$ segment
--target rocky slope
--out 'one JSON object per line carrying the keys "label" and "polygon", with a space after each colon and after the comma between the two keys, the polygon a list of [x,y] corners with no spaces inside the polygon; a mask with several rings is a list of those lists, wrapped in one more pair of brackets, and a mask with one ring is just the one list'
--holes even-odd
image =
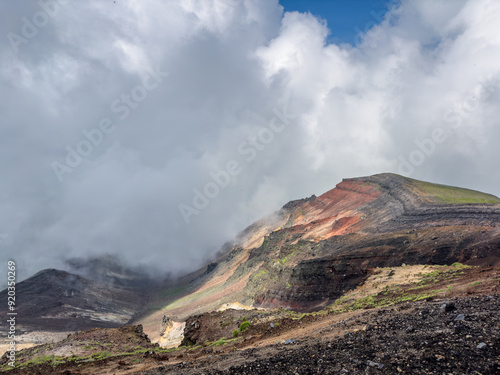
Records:
{"label": "rocky slope", "polygon": [[191,315],[216,310],[221,304],[238,302],[244,305],[268,308],[281,307],[304,311],[313,311],[325,307],[365,280],[371,268],[399,266],[403,264],[451,264],[455,262],[478,265],[500,265],[500,199],[491,195],[465,189],[427,183],[392,174],[382,174],[373,176],[343,180],[333,189],[320,196],[289,202],[279,212],[252,225],[240,234],[237,244],[216,260],[209,273],[201,271],[158,291],[153,297],[154,305],[137,319],[154,340],[157,336],[158,323],[164,314],[181,322]]}
{"label": "rocky slope", "polygon": [[250,311],[229,309],[190,317],[186,323],[184,346],[166,349],[151,343],[140,325],[111,329],[95,329],[74,334],[54,344],[47,344],[17,352],[17,369],[9,369],[6,354],[0,361],[0,370],[10,374],[140,374],[156,375],[165,374],[279,374],[287,373],[314,374],[395,374],[429,374],[433,373],[460,374],[497,374],[500,366],[500,320],[497,313],[500,306],[500,268],[471,267],[456,264],[449,266],[410,266],[373,269],[367,281],[326,309],[313,313],[300,313],[283,309],[264,310],[254,309]]}
{"label": "rocky slope", "polygon": [[[342,336],[332,339],[320,337],[336,327],[324,327],[316,336],[301,340],[291,340],[288,345],[277,344],[265,349],[257,348],[218,356],[216,360],[209,359],[197,362],[185,362],[175,365],[163,366],[141,373],[147,375],[178,374],[204,374],[208,375],[257,374],[404,374],[498,374],[500,370],[500,323],[497,311],[500,307],[499,297],[484,297],[441,301],[437,303],[419,303],[405,311],[393,308],[364,313],[349,321],[340,323],[345,329]],[[359,330],[348,330],[355,323],[363,327]]]}
{"label": "rocky slope", "polygon": [[[25,344],[51,341],[54,338],[60,338],[61,334],[98,327],[119,327],[130,321],[146,301],[146,292],[152,283],[145,275],[120,267],[114,259],[105,257],[88,261],[72,260],[73,269],[81,274],[52,269],[43,270],[16,285],[16,308],[17,318],[16,331],[18,344]],[[0,337],[5,337],[7,333],[6,324],[3,320],[0,324]],[[0,314],[7,316],[7,304],[0,306]],[[7,301],[7,289],[0,293],[2,300]],[[83,269],[84,265],[90,269]]]}
{"label": "rocky slope", "polygon": [[[251,225],[239,235],[234,244],[225,246],[214,260],[204,268],[178,279],[151,283],[144,274],[126,270],[109,261],[99,262],[75,261],[71,264],[77,274],[54,270],[45,270],[18,285],[18,311],[23,318],[18,327],[21,332],[37,330],[71,331],[96,327],[116,327],[130,320],[135,324],[141,324],[151,340],[169,348],[183,339],[180,331],[184,330],[184,344],[205,343],[209,334],[216,341],[215,332],[226,337],[240,325],[242,317],[258,315],[277,308],[305,313],[319,311],[331,306],[348,311],[354,306],[366,308],[384,305],[388,295],[397,294],[398,301],[418,301],[417,294],[426,298],[438,295],[442,291],[422,289],[422,295],[409,290],[407,295],[400,295],[390,289],[382,291],[373,286],[377,294],[353,297],[361,288],[376,284],[373,280],[375,269],[408,265],[450,265],[457,262],[482,267],[500,266],[500,199],[491,195],[469,190],[421,182],[392,174],[383,174],[373,176],[343,180],[333,189],[320,196],[289,202],[278,212]],[[213,333],[193,331],[193,319],[216,310],[224,310],[224,305],[239,308],[222,333],[215,323]],[[498,293],[494,278],[488,285],[492,294]],[[478,273],[474,282],[480,282],[484,274]],[[381,274],[376,277],[395,277]]]}

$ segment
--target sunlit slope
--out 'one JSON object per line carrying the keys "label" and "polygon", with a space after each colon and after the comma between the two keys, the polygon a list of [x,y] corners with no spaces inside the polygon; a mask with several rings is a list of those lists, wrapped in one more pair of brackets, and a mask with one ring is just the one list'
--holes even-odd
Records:
{"label": "sunlit slope", "polygon": [[496,204],[500,203],[500,198],[490,194],[483,193],[478,191],[462,188],[437,184],[415,180],[411,180],[411,182],[415,188],[415,192],[423,199],[428,202],[446,204]]}
{"label": "sunlit slope", "polygon": [[364,177],[345,179],[324,194],[290,202],[275,214],[253,224],[240,234],[233,245],[210,265],[181,280],[165,285],[155,293],[149,306],[138,319],[148,334],[155,339],[163,314],[180,322],[188,316],[215,310],[226,304],[238,303],[246,306],[268,308],[281,307],[304,311],[314,311],[334,302],[345,293],[358,287],[374,267],[397,267],[403,265],[448,265],[458,262],[473,265],[500,265],[500,199],[492,195],[466,189],[424,182],[389,173]]}

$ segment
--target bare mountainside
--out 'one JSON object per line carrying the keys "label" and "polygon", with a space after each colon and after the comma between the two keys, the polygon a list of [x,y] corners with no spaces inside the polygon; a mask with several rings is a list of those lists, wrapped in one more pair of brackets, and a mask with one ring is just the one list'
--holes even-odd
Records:
{"label": "bare mountainside", "polygon": [[189,316],[218,309],[221,305],[238,303],[244,306],[268,308],[280,307],[302,311],[318,310],[332,303],[345,293],[362,284],[371,268],[419,264],[450,264],[457,262],[473,265],[500,265],[500,198],[471,190],[422,182],[393,174],[381,174],[362,178],[345,179],[334,188],[320,196],[289,202],[278,213],[253,224],[240,234],[236,245],[229,249],[208,267],[158,290],[152,295],[152,302],[136,321],[143,324],[146,332],[153,338],[158,338],[158,322],[166,315],[181,322]]}
{"label": "bare mountainside", "polygon": [[10,374],[81,374],[147,374],[151,375],[170,374],[356,374],[360,373],[379,374],[497,374],[500,370],[500,320],[498,314],[500,303],[500,267],[471,267],[457,263],[450,266],[434,266],[422,265],[372,269],[366,281],[357,288],[345,294],[328,308],[312,313],[301,313],[284,309],[225,310],[188,317],[182,346],[166,348],[150,341],[140,325],[109,329],[98,328],[73,334],[55,343],[41,345],[18,352],[16,368],[10,368],[6,354],[0,360],[0,370]]}
{"label": "bare mountainside", "polygon": [[[46,354],[39,364],[35,351],[26,351],[21,357],[25,368],[40,365],[50,373],[62,363],[61,370],[90,363],[88,373],[107,373],[111,365],[116,373],[132,373],[140,368],[130,368],[132,361],[147,364],[141,371],[153,368],[174,350],[179,363],[185,358],[196,359],[212,353],[210,347],[229,344],[228,350],[242,350],[253,345],[268,347],[277,336],[285,341],[298,336],[301,327],[296,319],[313,324],[325,314],[337,322],[339,314],[349,317],[355,311],[420,301],[474,295],[495,295],[499,294],[500,238],[500,199],[492,195],[466,189],[427,183],[392,174],[381,174],[367,177],[346,179],[325,194],[289,202],[275,214],[257,221],[242,232],[232,245],[226,245],[212,262],[199,270],[176,280],[152,281],[143,274],[121,268],[111,262],[77,262],[72,265],[77,270],[93,269],[98,271],[83,276],[56,270],[45,270],[18,285],[18,310],[24,317],[19,326],[22,332],[65,332],[98,327],[119,327],[127,322],[141,325],[137,332],[144,332],[153,343],[136,350],[108,352],[105,345],[113,346],[114,342],[90,345],[68,362],[65,355],[73,350],[53,350],[58,344],[39,349]],[[489,345],[497,340],[498,327],[495,319]],[[275,354],[269,354],[266,366],[273,366]],[[305,337],[314,338],[318,330],[309,330]],[[244,362],[244,355],[239,363],[227,363],[237,369]],[[101,360],[112,364],[98,369]],[[246,322],[254,328],[247,330],[240,325]],[[172,373],[181,373],[179,367],[172,367]],[[271,322],[277,326],[269,331]],[[481,314],[481,307],[473,313]],[[92,342],[90,332],[86,340]]]}
{"label": "bare mountainside", "polygon": [[[147,292],[154,283],[147,274],[125,268],[115,259],[111,257],[104,257],[90,260],[72,259],[68,265],[79,274],[53,269],[46,269],[21,282],[16,285],[16,311],[18,315],[16,327],[19,344],[38,343],[61,337],[60,333],[66,333],[98,327],[107,328],[122,326],[131,320],[135,313],[145,304]],[[5,338],[7,334],[6,324],[5,320],[0,323],[1,330],[0,337]],[[0,313],[7,316],[7,305],[0,307]],[[0,297],[7,301],[7,290],[0,292]]]}

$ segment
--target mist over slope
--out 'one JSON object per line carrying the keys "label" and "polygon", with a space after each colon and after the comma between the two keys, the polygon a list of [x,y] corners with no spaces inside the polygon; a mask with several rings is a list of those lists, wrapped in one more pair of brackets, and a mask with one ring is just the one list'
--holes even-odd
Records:
{"label": "mist over slope", "polygon": [[306,312],[321,310],[362,284],[376,267],[400,267],[406,265],[450,265],[456,263],[485,267],[500,266],[500,197],[467,189],[428,183],[389,173],[345,179],[334,188],[321,195],[289,202],[269,220],[265,218],[249,226],[231,248],[227,248],[215,261],[193,273],[160,287],[151,297],[149,305],[137,318],[151,337],[157,337],[157,326],[163,314],[177,321],[184,321],[187,317],[216,310],[226,305],[272,308],[279,307]]}
{"label": "mist over slope", "polygon": [[[23,366],[44,366],[45,362],[55,362],[50,366],[74,366],[85,360],[89,371],[102,366],[102,374],[110,367],[142,362],[163,361],[171,351],[181,351],[177,359],[213,353],[209,347],[230,344],[242,348],[250,345],[269,346],[272,335],[289,335],[288,330],[299,330],[303,338],[315,339],[321,320],[338,321],[336,314],[350,314],[360,310],[401,305],[396,311],[407,310],[413,302],[453,296],[465,302],[464,295],[496,295],[500,289],[500,197],[472,190],[420,181],[390,173],[370,176],[344,179],[326,193],[288,202],[278,211],[253,223],[220,249],[216,257],[195,271],[176,277],[155,278],[147,268],[127,268],[117,258],[110,256],[91,259],[73,259],[67,263],[74,272],[46,269],[17,284],[16,310],[22,318],[16,326],[18,343],[29,347],[38,342],[46,345],[21,351]],[[81,330],[120,327],[128,324],[138,325],[118,330],[93,330],[75,334],[54,345],[48,344],[62,335]],[[127,345],[136,341],[134,331],[147,341],[147,348]],[[475,311],[486,308],[493,297],[488,297]],[[307,332],[299,329],[302,324],[313,324]],[[245,319],[249,332],[241,328]],[[2,290],[0,296],[7,297],[7,290]],[[7,314],[6,305],[0,313]],[[138,362],[133,358],[144,355]]]}

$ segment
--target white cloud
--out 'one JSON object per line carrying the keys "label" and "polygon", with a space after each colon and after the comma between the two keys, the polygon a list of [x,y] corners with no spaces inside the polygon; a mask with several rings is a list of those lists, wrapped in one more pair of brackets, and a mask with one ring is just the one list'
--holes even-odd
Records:
{"label": "white cloud", "polygon": [[[403,2],[394,6],[382,22],[363,35],[359,46],[326,44],[327,26],[309,14],[284,13],[277,1],[263,0],[119,1],[69,2],[16,53],[6,37],[0,52],[0,111],[3,115],[0,131],[0,233],[9,234],[2,242],[2,259],[18,257],[24,277],[42,267],[54,266],[61,257],[86,254],[119,253],[132,263],[152,264],[163,271],[180,272],[197,267],[246,224],[271,212],[289,200],[323,192],[333,187],[341,178],[398,170],[399,156],[406,158],[417,148],[415,141],[429,138],[437,127],[449,131],[448,140],[441,144],[414,171],[413,177],[480,189],[497,194],[500,178],[495,172],[498,159],[499,117],[500,5],[495,1]],[[74,148],[85,139],[81,130],[95,129],[103,118],[111,118],[115,127],[60,184],[51,168],[52,161],[65,162],[67,146]],[[179,203],[192,204],[194,189],[201,189],[212,180],[211,173],[224,169],[234,159],[242,169],[187,226],[178,209]],[[0,34],[22,33],[23,17],[30,18],[41,9],[36,1],[0,4]],[[267,143],[253,144],[283,108],[296,116]],[[157,67],[170,75],[140,98],[145,73]],[[128,115],[123,120],[112,109],[113,101],[133,96]],[[478,85],[488,88],[489,95],[476,98]],[[461,124],[452,130],[451,118]]]}

